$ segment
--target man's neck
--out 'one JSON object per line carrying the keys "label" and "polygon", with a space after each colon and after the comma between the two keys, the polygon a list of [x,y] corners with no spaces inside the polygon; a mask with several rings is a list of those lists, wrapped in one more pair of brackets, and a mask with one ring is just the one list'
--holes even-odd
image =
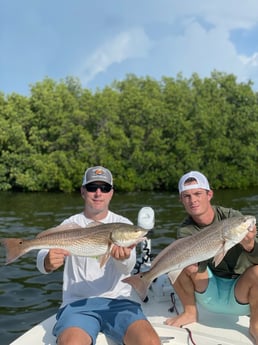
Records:
{"label": "man's neck", "polygon": [[198,216],[192,216],[194,222],[200,226],[207,226],[211,224],[213,222],[215,214],[214,210],[211,205],[208,210],[203,214]]}
{"label": "man's neck", "polygon": [[89,219],[99,222],[105,218],[106,218],[108,214],[108,210],[97,213],[91,212],[87,210],[84,210],[84,215]]}

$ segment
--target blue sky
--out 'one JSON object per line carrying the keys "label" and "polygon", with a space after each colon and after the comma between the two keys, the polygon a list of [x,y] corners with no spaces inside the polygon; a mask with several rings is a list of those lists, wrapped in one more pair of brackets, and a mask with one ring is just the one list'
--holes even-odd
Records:
{"label": "blue sky", "polygon": [[202,78],[209,77],[211,72],[215,70],[236,75],[239,82],[254,81],[254,91],[258,91],[258,0],[104,0],[0,0],[0,91],[9,94],[13,92],[28,96],[31,85],[48,77],[57,81],[69,76],[79,77],[83,87],[94,90],[111,84],[113,80],[125,79],[126,74],[132,73],[140,77],[149,76],[159,81],[163,76],[176,77],[179,72],[188,79],[195,72]]}

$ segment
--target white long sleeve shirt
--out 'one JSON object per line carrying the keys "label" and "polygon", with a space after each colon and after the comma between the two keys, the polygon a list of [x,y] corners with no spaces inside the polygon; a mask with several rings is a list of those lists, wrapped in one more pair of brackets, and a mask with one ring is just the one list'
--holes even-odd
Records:
{"label": "white long sleeve shirt", "polygon": [[[131,293],[131,286],[122,282],[122,279],[130,275],[130,273],[134,267],[136,260],[136,251],[133,249],[129,258],[125,260],[116,260],[111,257],[101,269],[100,264],[97,258],[74,256],[68,256],[65,260],[63,276],[63,299],[61,307],[78,300],[86,298],[95,297],[120,298],[129,298]],[[62,224],[75,223],[82,227],[86,227],[92,220],[85,217],[84,213],[80,213],[72,216],[64,221]],[[100,222],[104,223],[123,222],[121,223],[133,224],[129,219],[109,211],[107,217]],[[37,256],[37,268],[42,273],[47,274],[44,265],[44,260],[49,250],[41,249]]]}

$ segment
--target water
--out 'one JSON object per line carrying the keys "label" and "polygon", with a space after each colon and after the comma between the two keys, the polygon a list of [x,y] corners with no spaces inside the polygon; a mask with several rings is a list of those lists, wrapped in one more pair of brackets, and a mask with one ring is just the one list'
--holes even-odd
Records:
{"label": "water", "polygon": [[[1,246],[0,251],[0,323],[1,345],[7,345],[12,341],[34,325],[56,312],[61,299],[62,274],[61,270],[45,275],[39,273],[35,266],[36,252],[30,252],[10,265],[5,266],[4,250]],[[0,193],[0,237],[17,237],[28,238],[33,237],[42,230],[55,226],[67,217],[82,210],[83,202],[79,193],[68,194],[54,193]],[[144,206],[151,206],[155,211],[155,227],[149,236],[152,240],[152,252],[154,256],[174,239],[177,226],[185,216],[184,210],[178,199],[178,195],[169,193],[144,192],[124,194],[115,193],[110,209],[127,217],[136,222],[139,209]],[[213,203],[237,209],[246,214],[252,214],[258,218],[258,190],[231,191],[216,191]]]}

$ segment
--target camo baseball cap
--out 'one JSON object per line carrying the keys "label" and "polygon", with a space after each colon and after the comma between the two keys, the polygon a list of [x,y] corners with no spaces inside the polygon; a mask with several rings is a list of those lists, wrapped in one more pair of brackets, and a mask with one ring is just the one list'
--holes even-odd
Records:
{"label": "camo baseball cap", "polygon": [[[207,190],[210,190],[210,186],[206,176],[201,173],[197,171],[192,171],[183,175],[180,179],[178,185],[179,194],[184,191],[193,189],[200,188]],[[195,179],[197,183],[195,184],[189,184],[185,185],[185,182],[190,178],[191,178]]]}
{"label": "camo baseball cap", "polygon": [[84,175],[82,183],[83,186],[88,184],[92,182],[96,182],[99,181],[107,183],[112,186],[113,186],[113,178],[111,172],[107,169],[101,166],[94,166],[96,167],[91,167],[87,169]]}

